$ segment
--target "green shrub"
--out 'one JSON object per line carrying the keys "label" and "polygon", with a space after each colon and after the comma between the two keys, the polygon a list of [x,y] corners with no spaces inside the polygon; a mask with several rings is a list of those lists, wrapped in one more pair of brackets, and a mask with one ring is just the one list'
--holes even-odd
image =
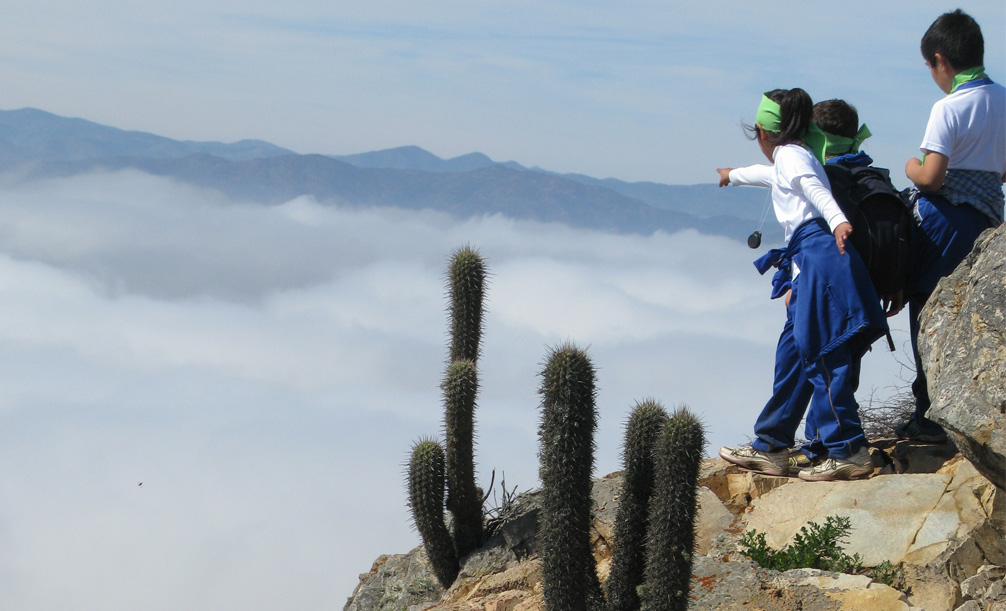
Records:
{"label": "green shrub", "polygon": [[823,525],[811,521],[795,535],[793,542],[779,550],[775,550],[766,544],[766,534],[753,530],[745,532],[740,543],[744,554],[763,567],[779,571],[784,571],[800,568],[811,568],[844,573],[857,573],[863,570],[862,560],[858,554],[851,556],[844,553],[842,543],[851,529],[849,517],[827,516]]}
{"label": "green shrub", "polygon": [[900,564],[896,565],[886,560],[876,567],[872,568],[869,572],[870,577],[875,581],[905,592],[910,594],[910,588],[907,587],[904,567]]}

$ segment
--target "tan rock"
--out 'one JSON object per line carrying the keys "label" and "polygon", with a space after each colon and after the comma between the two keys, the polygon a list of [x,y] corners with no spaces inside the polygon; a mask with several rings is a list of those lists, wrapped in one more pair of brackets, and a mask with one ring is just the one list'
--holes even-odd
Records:
{"label": "tan rock", "polygon": [[811,521],[822,524],[827,516],[836,515],[849,518],[855,536],[848,541],[844,551],[850,555],[858,553],[866,566],[875,566],[886,560],[896,564],[913,554],[915,561],[925,562],[943,551],[951,539],[969,531],[983,515],[975,514],[975,507],[981,503],[955,500],[951,485],[955,476],[946,473],[891,476],[879,476],[864,481],[800,483],[779,488],[753,502],[751,511],[746,520],[747,528],[765,532],[768,545],[778,548],[790,542],[799,529]]}
{"label": "tan rock", "polygon": [[841,605],[839,609],[882,611],[908,611],[913,609],[904,593],[885,585],[876,583],[864,575],[846,575],[806,569],[804,570],[790,571],[785,574],[795,585],[809,585],[825,591],[827,597]]}
{"label": "tan rock", "polygon": [[987,510],[983,507],[981,499],[974,494],[975,489],[981,489],[982,483],[987,481],[969,461],[959,461],[947,468],[952,477],[947,489],[937,505],[930,513],[916,535],[916,539],[905,554],[905,560],[917,564],[924,564],[935,558],[947,548],[948,543],[964,536],[989,516]]}
{"label": "tan rock", "polygon": [[703,486],[698,489],[698,512],[696,522],[696,551],[701,554],[705,554],[709,552],[714,538],[718,536],[728,529],[734,521],[735,517],[711,490]]}

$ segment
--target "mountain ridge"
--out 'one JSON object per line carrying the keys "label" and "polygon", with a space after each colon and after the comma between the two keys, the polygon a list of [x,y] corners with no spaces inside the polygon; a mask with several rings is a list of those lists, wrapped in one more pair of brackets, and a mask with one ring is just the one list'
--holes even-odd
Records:
{"label": "mountain ridge", "polygon": [[[270,205],[308,194],[323,203],[439,210],[461,219],[500,213],[513,219],[555,223],[607,232],[649,234],[657,231],[674,232],[687,229],[743,240],[756,224],[764,195],[760,190],[727,190],[708,184],[683,186],[625,182],[613,178],[597,179],[579,174],[560,174],[512,162],[497,163],[483,153],[473,152],[446,160],[414,145],[350,155],[299,154],[260,140],[242,140],[234,143],[179,141],[145,132],[121,130],[82,119],[61,117],[43,110],[26,108],[0,112],[0,172],[18,168],[26,179],[73,175],[92,171],[133,169],[221,191],[230,196]],[[776,237],[768,228],[765,242],[782,241],[781,229]]]}

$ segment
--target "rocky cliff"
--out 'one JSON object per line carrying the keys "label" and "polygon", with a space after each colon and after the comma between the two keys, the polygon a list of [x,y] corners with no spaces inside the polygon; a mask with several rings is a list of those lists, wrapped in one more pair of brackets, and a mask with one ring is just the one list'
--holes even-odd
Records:
{"label": "rocky cliff", "polygon": [[[1006,492],[1003,488],[1006,393],[1006,225],[983,235],[971,256],[939,286],[924,313],[923,350],[934,403],[931,415],[949,430],[952,444],[926,445],[894,440],[873,440],[874,474],[870,479],[850,482],[812,482],[750,474],[718,459],[706,461],[703,468],[690,608],[697,610],[850,610],[1006,611]],[[527,611],[544,609],[537,532],[540,493],[530,492],[515,500],[504,523],[484,547],[466,557],[456,582],[446,591],[438,585],[421,546],[406,554],[380,557],[361,581],[343,611],[386,610],[439,610]],[[887,578],[799,569],[780,573],[762,568],[740,553],[742,533],[751,529],[765,534],[767,543],[776,549],[790,542],[803,525],[837,515],[848,519],[852,529],[845,541],[846,554],[859,554],[865,567],[892,566]],[[592,539],[599,577],[604,581],[610,568],[615,517],[622,474],[616,473],[594,481]]]}

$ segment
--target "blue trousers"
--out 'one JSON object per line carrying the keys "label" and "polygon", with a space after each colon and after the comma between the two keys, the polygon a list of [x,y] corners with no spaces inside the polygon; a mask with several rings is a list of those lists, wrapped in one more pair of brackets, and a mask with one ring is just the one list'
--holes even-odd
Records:
{"label": "blue trousers", "polygon": [[795,442],[795,434],[806,412],[805,434],[809,442],[804,449],[811,457],[826,456],[845,458],[855,453],[866,441],[859,416],[855,394],[859,384],[862,348],[854,341],[846,342],[814,362],[804,363],[794,337],[793,308],[788,307],[787,319],[777,345],[773,393],[755,423],[755,439],[752,444],[755,449],[766,452],[778,451],[791,447]]}
{"label": "blue trousers", "polygon": [[938,194],[928,193],[920,195],[918,202],[918,213],[921,219],[918,227],[912,276],[909,281],[909,290],[906,296],[909,308],[911,341],[916,369],[916,378],[912,385],[912,390],[916,400],[915,419],[922,423],[931,404],[924,370],[918,350],[919,314],[941,278],[951,274],[971,251],[979,235],[985,230],[994,226],[992,220],[971,206],[965,205],[954,205]]}

